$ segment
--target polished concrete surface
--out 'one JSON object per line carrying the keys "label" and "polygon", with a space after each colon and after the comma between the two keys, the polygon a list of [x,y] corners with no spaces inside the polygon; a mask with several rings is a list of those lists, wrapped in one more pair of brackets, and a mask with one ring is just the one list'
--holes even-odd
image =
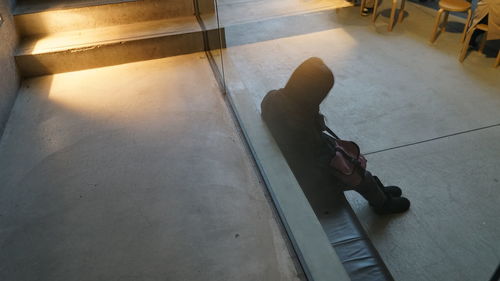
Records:
{"label": "polished concrete surface", "polygon": [[176,57],[25,80],[23,84],[0,145],[0,280],[284,280],[299,280],[303,275],[297,270],[294,257],[253,165],[215,81],[204,53]]}
{"label": "polished concrete surface", "polygon": [[375,215],[360,196],[351,192],[348,196],[366,230],[398,280],[489,280],[500,261],[500,223],[499,219],[500,207],[500,175],[498,171],[500,155],[500,127],[494,127],[407,147],[370,155],[368,157],[372,170],[388,183],[400,185],[413,203],[409,214],[382,218]]}
{"label": "polished concrete surface", "polygon": [[[249,96],[247,107],[253,107],[257,113],[261,99],[270,90],[283,87],[293,70],[303,61],[312,56],[320,57],[332,68],[336,78],[335,87],[322,107],[329,124],[342,137],[357,141],[368,156],[370,169],[381,176],[386,183],[399,184],[414,204],[409,212],[403,215],[381,218],[373,215],[365,202],[356,194],[349,193],[348,196],[356,212],[396,280],[487,280],[500,261],[500,220],[500,200],[498,170],[500,156],[498,140],[500,136],[500,70],[492,67],[495,54],[484,55],[472,50],[462,65],[458,60],[460,35],[463,19],[450,17],[449,31],[440,35],[434,44],[428,43],[436,11],[407,2],[407,13],[403,23],[397,24],[392,32],[387,32],[389,2],[385,1],[381,8],[382,14],[374,25],[369,18],[360,17],[358,8],[341,9],[338,14],[332,11],[270,20],[226,28],[226,35],[229,48],[225,51],[226,73],[236,73]],[[258,138],[269,137],[263,134],[253,140],[262,143]]]}

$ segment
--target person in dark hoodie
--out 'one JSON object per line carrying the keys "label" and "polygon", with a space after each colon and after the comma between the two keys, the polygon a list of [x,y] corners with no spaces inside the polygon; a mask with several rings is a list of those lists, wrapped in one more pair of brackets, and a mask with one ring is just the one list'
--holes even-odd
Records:
{"label": "person in dark hoodie", "polygon": [[302,188],[306,187],[310,190],[304,190],[307,195],[315,192],[311,188],[327,186],[341,191],[354,190],[361,194],[370,204],[377,214],[391,214],[404,212],[409,209],[410,204],[409,200],[401,196],[401,188],[394,186],[384,186],[377,177],[366,171],[361,183],[355,186],[349,186],[342,182],[334,176],[330,162],[332,157],[327,144],[323,135],[325,128],[324,116],[320,113],[320,104],[326,97],[334,85],[334,76],[330,69],[318,58],[310,58],[305,61],[295,70],[284,88],[271,91],[265,96],[261,104],[261,116],[268,127]]}

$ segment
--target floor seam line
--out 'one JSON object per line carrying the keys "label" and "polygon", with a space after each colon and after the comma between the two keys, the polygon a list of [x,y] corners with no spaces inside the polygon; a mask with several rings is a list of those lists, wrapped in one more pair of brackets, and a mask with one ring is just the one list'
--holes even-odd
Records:
{"label": "floor seam line", "polygon": [[369,155],[376,154],[382,152],[393,150],[410,146],[412,146],[437,140],[450,137],[464,134],[468,133],[487,129],[500,126],[500,123],[499,123],[491,125],[482,127],[459,132],[446,135],[429,139],[411,143],[397,146],[379,150],[374,151],[366,153],[362,153],[365,155]]}

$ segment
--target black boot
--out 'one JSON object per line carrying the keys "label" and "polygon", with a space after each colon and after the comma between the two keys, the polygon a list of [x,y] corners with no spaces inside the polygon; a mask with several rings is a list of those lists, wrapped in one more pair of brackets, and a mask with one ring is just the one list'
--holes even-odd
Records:
{"label": "black boot", "polygon": [[381,183],[380,179],[376,176],[373,176],[373,177],[379,186],[383,189],[384,193],[388,194],[390,196],[395,197],[399,197],[402,195],[402,191],[399,187],[395,186],[385,186]]}
{"label": "black boot", "polygon": [[402,213],[408,210],[410,206],[410,202],[407,198],[403,197],[397,197],[387,196],[387,199],[382,206],[372,206],[375,213],[379,215],[393,214]]}
{"label": "black boot", "polygon": [[385,193],[393,197],[401,197],[402,193],[402,190],[397,186],[384,186],[383,189]]}

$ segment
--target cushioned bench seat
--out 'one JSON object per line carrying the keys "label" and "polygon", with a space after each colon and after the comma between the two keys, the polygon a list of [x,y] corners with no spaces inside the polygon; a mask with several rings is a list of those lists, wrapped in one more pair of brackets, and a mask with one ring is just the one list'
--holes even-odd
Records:
{"label": "cushioned bench seat", "polygon": [[352,281],[387,281],[394,280],[385,264],[372,244],[357,218],[351,207],[343,194],[338,194],[331,202],[328,207],[321,210],[316,210],[319,220],[328,237],[330,242],[343,264]]}
{"label": "cushioned bench seat", "polygon": [[352,281],[392,281],[394,280],[386,266],[364,230],[346,198],[338,182],[336,182],[330,177],[323,175],[320,170],[310,167],[304,167],[299,171],[298,167],[294,166],[296,169],[294,174],[315,213],[342,263]]}

